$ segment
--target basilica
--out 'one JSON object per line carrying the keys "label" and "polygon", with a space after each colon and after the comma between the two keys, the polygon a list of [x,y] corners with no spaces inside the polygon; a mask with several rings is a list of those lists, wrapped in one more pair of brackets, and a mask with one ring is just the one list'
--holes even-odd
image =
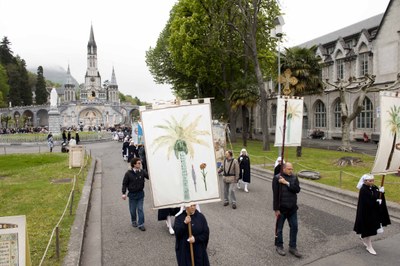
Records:
{"label": "basilica", "polygon": [[84,83],[80,86],[76,86],[70,72],[70,66],[68,66],[67,77],[62,87],[56,89],[57,95],[57,103],[56,110],[49,105],[41,105],[1,108],[0,114],[6,116],[11,116],[14,128],[31,127],[49,127],[49,114],[56,113],[58,117],[56,121],[58,125],[52,125],[61,128],[79,128],[86,130],[96,127],[106,128],[131,125],[131,120],[134,115],[138,116],[139,110],[139,106],[133,105],[129,103],[121,103],[119,99],[119,91],[115,72],[113,67],[110,81],[102,84],[101,76],[98,68],[97,47],[94,35],[93,27],[91,25],[89,39],[87,46],[87,66]]}

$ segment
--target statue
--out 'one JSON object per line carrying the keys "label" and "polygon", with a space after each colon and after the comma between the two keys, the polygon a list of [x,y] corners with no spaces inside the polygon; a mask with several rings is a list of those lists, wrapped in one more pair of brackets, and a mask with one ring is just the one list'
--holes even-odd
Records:
{"label": "statue", "polygon": [[58,96],[55,88],[54,87],[51,91],[50,98],[50,106],[53,107],[57,107],[57,104]]}

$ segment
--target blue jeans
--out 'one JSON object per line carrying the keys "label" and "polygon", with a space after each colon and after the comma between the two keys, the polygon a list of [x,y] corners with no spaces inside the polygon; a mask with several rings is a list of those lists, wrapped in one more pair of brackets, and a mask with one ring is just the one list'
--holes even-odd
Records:
{"label": "blue jeans", "polygon": [[[131,220],[132,224],[137,224],[139,228],[140,227],[144,225],[144,213],[143,209],[144,195],[144,191],[141,191],[137,192],[130,192],[128,193],[129,201],[129,207],[131,216]],[[138,217],[138,222],[137,219],[137,215]]]}
{"label": "blue jeans", "polygon": [[297,210],[288,215],[289,214],[283,214],[281,213],[278,219],[277,224],[277,237],[275,240],[275,246],[279,247],[283,247],[283,238],[282,233],[284,225],[285,220],[287,219],[289,224],[290,230],[289,239],[290,237],[289,243],[289,247],[292,248],[296,248],[297,246],[297,237],[298,227]]}

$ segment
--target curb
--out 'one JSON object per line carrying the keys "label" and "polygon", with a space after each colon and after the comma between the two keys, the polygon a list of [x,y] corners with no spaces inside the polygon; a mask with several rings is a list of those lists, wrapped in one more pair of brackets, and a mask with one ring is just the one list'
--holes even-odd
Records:
{"label": "curb", "polygon": [[[301,186],[301,190],[317,196],[323,198],[332,200],[346,204],[356,208],[358,201],[358,193],[341,189],[318,183],[306,179],[300,178]],[[273,172],[269,170],[264,169],[260,166],[252,166],[251,169],[254,174],[259,175],[258,177],[268,181],[272,181],[273,176]],[[400,205],[394,202],[386,201],[390,217],[397,222],[400,222]]]}
{"label": "curb", "polygon": [[73,225],[72,224],[70,239],[68,245],[68,251],[65,257],[62,266],[73,266],[80,265],[82,251],[87,219],[88,219],[89,207],[93,181],[97,164],[97,159],[91,161],[91,165],[84,186],[82,190],[82,194],[77,208]]}

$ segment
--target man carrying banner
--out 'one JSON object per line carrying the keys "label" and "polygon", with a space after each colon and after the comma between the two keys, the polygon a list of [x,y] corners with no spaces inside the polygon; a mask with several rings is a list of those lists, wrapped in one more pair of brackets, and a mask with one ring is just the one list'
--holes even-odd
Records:
{"label": "man carrying banner", "polygon": [[296,175],[293,174],[293,167],[291,163],[288,162],[282,165],[282,172],[274,177],[272,182],[273,198],[273,209],[277,218],[276,225],[276,229],[275,244],[277,253],[282,256],[286,256],[283,246],[283,238],[282,233],[285,221],[287,218],[290,227],[289,252],[300,259],[302,256],[297,249],[297,239],[298,225],[297,212],[298,208],[297,203],[297,195],[300,191],[299,181]]}
{"label": "man carrying banner", "polygon": [[[196,204],[190,204],[190,206],[184,211],[178,215],[175,219],[174,227],[176,239],[175,249],[178,266],[188,266],[192,265],[201,266],[206,266],[210,265],[207,251],[207,247],[209,239],[209,228],[205,216],[196,209]],[[193,262],[192,259],[192,253],[193,255]],[[193,253],[191,250],[191,244]]]}

